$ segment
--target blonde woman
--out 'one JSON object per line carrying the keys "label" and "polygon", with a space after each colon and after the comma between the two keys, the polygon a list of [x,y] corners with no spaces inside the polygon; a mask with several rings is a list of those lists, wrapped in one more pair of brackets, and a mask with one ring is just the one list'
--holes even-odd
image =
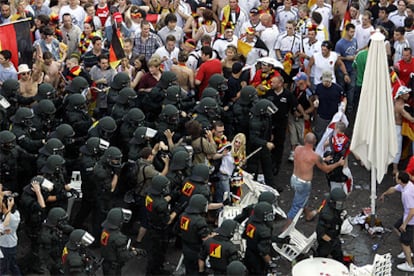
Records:
{"label": "blonde woman", "polygon": [[246,156],[246,152],[245,148],[246,142],[246,136],[242,133],[238,133],[233,139],[231,143],[224,146],[222,148],[221,154],[223,155],[222,158],[221,163],[218,174],[220,180],[219,181],[216,186],[215,197],[214,195],[215,202],[223,202],[223,196],[225,192],[230,192],[230,181],[234,173],[238,171],[240,166],[244,164]]}

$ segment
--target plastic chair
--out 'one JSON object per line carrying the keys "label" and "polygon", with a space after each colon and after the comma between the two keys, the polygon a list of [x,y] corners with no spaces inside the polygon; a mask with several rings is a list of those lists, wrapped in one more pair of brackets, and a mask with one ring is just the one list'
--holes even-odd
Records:
{"label": "plastic chair", "polygon": [[388,253],[387,254],[381,255],[376,254],[372,265],[370,264],[360,267],[358,267],[352,264],[350,266],[350,275],[353,276],[391,276],[392,274],[392,268],[391,255],[392,254]]}
{"label": "plastic chair", "polygon": [[317,239],[316,231],[309,237],[307,237],[295,228],[298,221],[303,212],[303,208],[299,210],[299,211],[294,218],[292,222],[286,230],[279,235],[280,239],[285,237],[290,236],[290,244],[284,244],[280,247],[275,243],[272,244],[275,251],[288,260],[292,262],[294,260],[301,254],[305,254],[309,252],[309,251],[315,243]]}

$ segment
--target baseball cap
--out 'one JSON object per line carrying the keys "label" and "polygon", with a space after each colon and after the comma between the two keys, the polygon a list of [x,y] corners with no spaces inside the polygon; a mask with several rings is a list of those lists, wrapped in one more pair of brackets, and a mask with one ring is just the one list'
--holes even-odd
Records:
{"label": "baseball cap", "polygon": [[112,15],[114,20],[116,23],[120,23],[123,21],[122,14],[120,12],[116,12]]}
{"label": "baseball cap", "polygon": [[191,47],[196,48],[196,43],[194,39],[187,39],[185,42],[186,45]]}
{"label": "baseball cap", "polygon": [[324,71],[322,75],[322,81],[332,81],[333,78],[332,73],[333,72],[328,71]]}
{"label": "baseball cap", "polygon": [[255,34],[255,29],[252,27],[247,27],[246,29],[246,33],[249,34]]}
{"label": "baseball cap", "polygon": [[407,94],[411,92],[411,89],[403,85],[401,85],[398,89],[394,98],[395,99],[396,99],[400,96],[405,95],[403,94]]}
{"label": "baseball cap", "polygon": [[304,80],[306,81],[307,80],[307,76],[304,72],[300,72],[296,74],[297,75],[293,77],[294,82],[295,81],[299,81]]}
{"label": "baseball cap", "polygon": [[254,14],[258,14],[259,12],[257,8],[252,8],[250,11],[250,13]]}

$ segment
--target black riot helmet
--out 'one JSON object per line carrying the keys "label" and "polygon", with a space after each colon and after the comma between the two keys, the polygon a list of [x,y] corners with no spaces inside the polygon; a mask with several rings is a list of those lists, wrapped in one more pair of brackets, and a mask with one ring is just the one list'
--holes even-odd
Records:
{"label": "black riot helmet", "polygon": [[233,220],[227,219],[223,221],[219,228],[214,231],[225,237],[229,238],[233,237],[234,234],[236,229],[239,225],[238,222],[237,222]]}
{"label": "black riot helmet", "polygon": [[43,173],[50,174],[61,173],[63,169],[64,163],[65,165],[65,160],[62,156],[58,155],[50,155],[47,159],[47,160],[45,164],[41,169],[42,174]]}
{"label": "black riot helmet", "polygon": [[185,210],[186,213],[190,213],[199,214],[206,213],[208,208],[208,202],[205,196],[204,196],[200,194],[194,194],[196,195],[192,195],[189,201],[188,205]]}
{"label": "black riot helmet", "polygon": [[330,193],[330,202],[334,208],[338,210],[342,210],[344,209],[346,197],[347,197],[346,194],[342,188],[334,188]]}
{"label": "black riot helmet", "polygon": [[112,136],[116,130],[117,128],[117,126],[115,121],[112,117],[108,116],[105,116],[99,120],[99,122],[97,126],[99,135],[102,138],[109,141]]}
{"label": "black riot helmet", "polygon": [[132,213],[129,209],[119,208],[113,208],[109,211],[105,220],[102,224],[102,225],[105,229],[114,230],[120,229],[123,223],[127,223],[131,219]]}
{"label": "black riot helmet", "polygon": [[18,81],[14,79],[9,78],[3,82],[1,90],[1,94],[7,99],[9,100],[16,97],[18,95],[20,87],[20,85]]}
{"label": "black riot helmet", "polygon": [[68,102],[67,109],[73,111],[81,111],[86,110],[87,106],[86,103],[86,99],[84,95],[80,94],[73,94],[68,96],[67,101]]}
{"label": "black riot helmet", "polygon": [[35,97],[37,101],[44,99],[54,100],[57,96],[57,93],[55,89],[51,84],[47,83],[41,83],[38,88],[38,92],[36,96]]}
{"label": "black riot helmet", "polygon": [[266,99],[260,99],[253,107],[253,114],[254,116],[263,117],[267,117],[271,116],[276,113],[278,109],[277,108],[272,102]]}
{"label": "black riot helmet", "polygon": [[87,81],[84,77],[78,76],[71,81],[71,82],[66,89],[70,94],[79,94],[83,92],[84,90],[88,89],[89,85]]}
{"label": "black riot helmet", "polygon": [[16,138],[15,134],[7,130],[4,130],[0,132],[0,144],[1,150],[5,151],[9,151],[13,150],[16,146]]}
{"label": "black riot helmet", "polygon": [[177,125],[179,122],[179,111],[175,106],[171,104],[166,104],[168,105],[165,105],[161,112],[159,116],[161,122],[165,122],[170,125]]}
{"label": "black riot helmet", "polygon": [[211,76],[208,83],[209,85],[209,87],[211,87],[215,89],[219,92],[222,93],[229,89],[228,88],[227,80],[221,74],[217,74],[217,73]]}
{"label": "black riot helmet", "polygon": [[238,261],[232,261],[227,267],[226,272],[227,274],[225,275],[230,276],[244,276],[248,275],[248,271],[246,267],[242,262]]}
{"label": "black riot helmet", "polygon": [[218,91],[214,88],[212,87],[208,87],[204,89],[202,93],[201,98],[204,98],[209,97],[215,99],[218,103],[220,100],[220,95]]}
{"label": "black riot helmet", "polygon": [[157,86],[163,89],[166,89],[171,86],[177,84],[177,78],[176,74],[170,71],[164,71],[161,76]]}
{"label": "black riot helmet", "polygon": [[207,184],[209,177],[209,167],[205,164],[197,164],[193,166],[191,173],[190,180],[198,182]]}
{"label": "black riot helmet", "polygon": [[135,104],[135,99],[137,98],[137,94],[136,93],[133,89],[129,87],[125,87],[120,90],[119,94],[116,99],[116,102],[123,105],[128,104],[130,105],[128,106],[134,106]]}
{"label": "black riot helmet", "polygon": [[45,155],[46,156],[55,155],[59,155],[63,156],[63,152],[65,147],[63,143],[57,138],[49,138],[46,143],[43,147],[39,149],[39,152]]}
{"label": "black riot helmet", "polygon": [[90,137],[83,146],[80,147],[80,152],[87,155],[92,156],[99,156],[108,148],[109,142],[106,141],[97,137]]}
{"label": "black riot helmet", "polygon": [[76,250],[80,248],[84,248],[87,247],[93,243],[95,239],[91,234],[86,231],[82,229],[76,229],[71,232],[71,233],[69,237],[69,240],[67,244],[68,249],[72,250]]}
{"label": "black riot helmet", "polygon": [[134,128],[140,127],[145,125],[145,115],[140,108],[131,108],[125,115],[123,119],[123,121],[127,121],[131,126],[136,127]]}
{"label": "black riot helmet", "polygon": [[219,116],[219,107],[217,102],[215,99],[208,97],[206,97],[202,99],[201,100],[196,108],[196,111],[201,112],[199,113],[204,114],[210,119],[217,119]]}
{"label": "black riot helmet", "polygon": [[65,145],[73,144],[74,142],[75,131],[73,129],[71,125],[67,124],[60,124],[52,134],[51,137],[56,138],[57,138],[62,141]]}
{"label": "black riot helmet", "polygon": [[112,88],[119,91],[124,88],[129,86],[130,84],[130,78],[128,74],[124,72],[120,72],[115,75],[113,80],[111,84],[111,88]]}
{"label": "black riot helmet", "polygon": [[181,101],[181,88],[177,85],[173,85],[169,87],[168,87],[166,91],[166,96],[163,102],[163,104],[172,104],[174,105]]}
{"label": "black riot helmet", "polygon": [[170,182],[168,178],[162,175],[157,175],[153,177],[151,181],[151,185],[148,191],[149,194],[156,195],[164,195],[162,196],[168,195],[169,191],[169,186]]}
{"label": "black riot helmet", "polygon": [[68,218],[68,216],[66,212],[63,208],[59,207],[53,207],[49,212],[47,218],[46,223],[51,226],[56,226],[63,221],[66,221]]}
{"label": "black riot helmet", "polygon": [[243,105],[247,106],[254,103],[258,101],[258,95],[257,91],[255,87],[250,85],[247,85],[240,90],[240,95],[239,102],[242,106]]}
{"label": "black riot helmet", "polygon": [[272,205],[275,204],[276,200],[276,197],[272,192],[266,191],[264,192],[263,192],[259,195],[258,202],[266,202]]}
{"label": "black riot helmet", "polygon": [[119,148],[112,146],[105,150],[103,157],[106,161],[109,166],[116,168],[121,167],[122,163],[122,153]]}
{"label": "black riot helmet", "polygon": [[183,170],[187,168],[189,168],[190,162],[190,157],[189,153],[185,150],[181,150],[173,153],[171,162],[170,169],[173,171]]}
{"label": "black riot helmet", "polygon": [[45,99],[41,100],[40,100],[38,104],[34,106],[34,113],[38,116],[42,118],[52,118],[56,111],[56,109],[54,104],[51,100]]}
{"label": "black riot helmet", "polygon": [[12,119],[14,123],[23,125],[28,127],[32,126],[33,122],[34,114],[32,110],[26,107],[22,107],[18,108],[13,118]]}
{"label": "black riot helmet", "polygon": [[259,222],[274,222],[272,221],[276,218],[275,217],[273,213],[273,206],[266,202],[259,202],[259,204],[258,202],[254,208],[253,219],[253,220]]}

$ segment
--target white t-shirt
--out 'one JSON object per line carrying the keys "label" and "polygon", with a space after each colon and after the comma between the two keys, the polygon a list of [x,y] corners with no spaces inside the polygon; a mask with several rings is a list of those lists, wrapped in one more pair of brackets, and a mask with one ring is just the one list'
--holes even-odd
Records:
{"label": "white t-shirt", "polygon": [[276,58],[275,51],[274,51],[277,39],[280,33],[278,27],[275,25],[271,25],[273,26],[269,28],[265,28],[262,32],[260,36],[261,39],[265,44],[269,50],[269,56],[275,58]]}
{"label": "white t-shirt", "polygon": [[367,28],[363,28],[362,25],[357,25],[355,31],[355,37],[357,41],[358,50],[365,48],[368,44],[368,42],[370,39],[371,33],[374,32],[374,28],[375,27],[371,26]]}
{"label": "white t-shirt", "polygon": [[321,79],[323,72],[328,71],[332,72],[333,79],[332,82],[336,83],[335,70],[335,65],[338,58],[338,54],[336,52],[332,51],[331,50],[329,57],[325,58],[326,57],[323,57],[321,52],[316,53],[314,56],[314,66],[313,64],[314,72],[314,82],[315,86],[320,83],[322,82]]}
{"label": "white t-shirt", "polygon": [[178,60],[179,47],[178,49],[176,46],[172,52],[168,52],[165,46],[161,46],[156,50],[154,54],[158,54],[160,56],[163,61],[164,57],[168,59],[162,62],[164,66],[164,71],[170,71],[171,68],[173,64],[173,59]]}
{"label": "white t-shirt", "polygon": [[286,31],[286,25],[288,21],[297,21],[298,15],[298,11],[297,9],[293,7],[289,10],[285,10],[285,6],[284,5],[277,8],[276,17],[275,19],[279,28],[280,32],[282,32]]}
{"label": "white t-shirt", "polygon": [[311,12],[312,14],[315,10],[316,11],[322,15],[322,22],[321,22],[329,31],[329,20],[333,18],[332,13],[332,9],[331,5],[324,3],[324,6],[322,7],[318,7],[315,3],[315,5],[311,7]]}
{"label": "white t-shirt", "polygon": [[66,6],[62,6],[59,13],[59,18],[62,23],[62,20],[63,14],[67,13],[71,14],[73,24],[76,25],[83,31],[83,25],[86,17],[86,13],[82,7],[78,5],[75,9],[73,9],[68,5],[64,5]]}
{"label": "white t-shirt", "polygon": [[[303,42],[303,46],[304,52],[308,57],[311,57],[321,52],[321,46],[322,42],[318,40],[314,43],[313,44],[309,44],[309,39],[307,38],[305,38]],[[311,70],[310,75],[312,77],[314,77],[315,66],[313,66]],[[309,60],[305,58],[304,63],[305,68],[308,66]]]}

